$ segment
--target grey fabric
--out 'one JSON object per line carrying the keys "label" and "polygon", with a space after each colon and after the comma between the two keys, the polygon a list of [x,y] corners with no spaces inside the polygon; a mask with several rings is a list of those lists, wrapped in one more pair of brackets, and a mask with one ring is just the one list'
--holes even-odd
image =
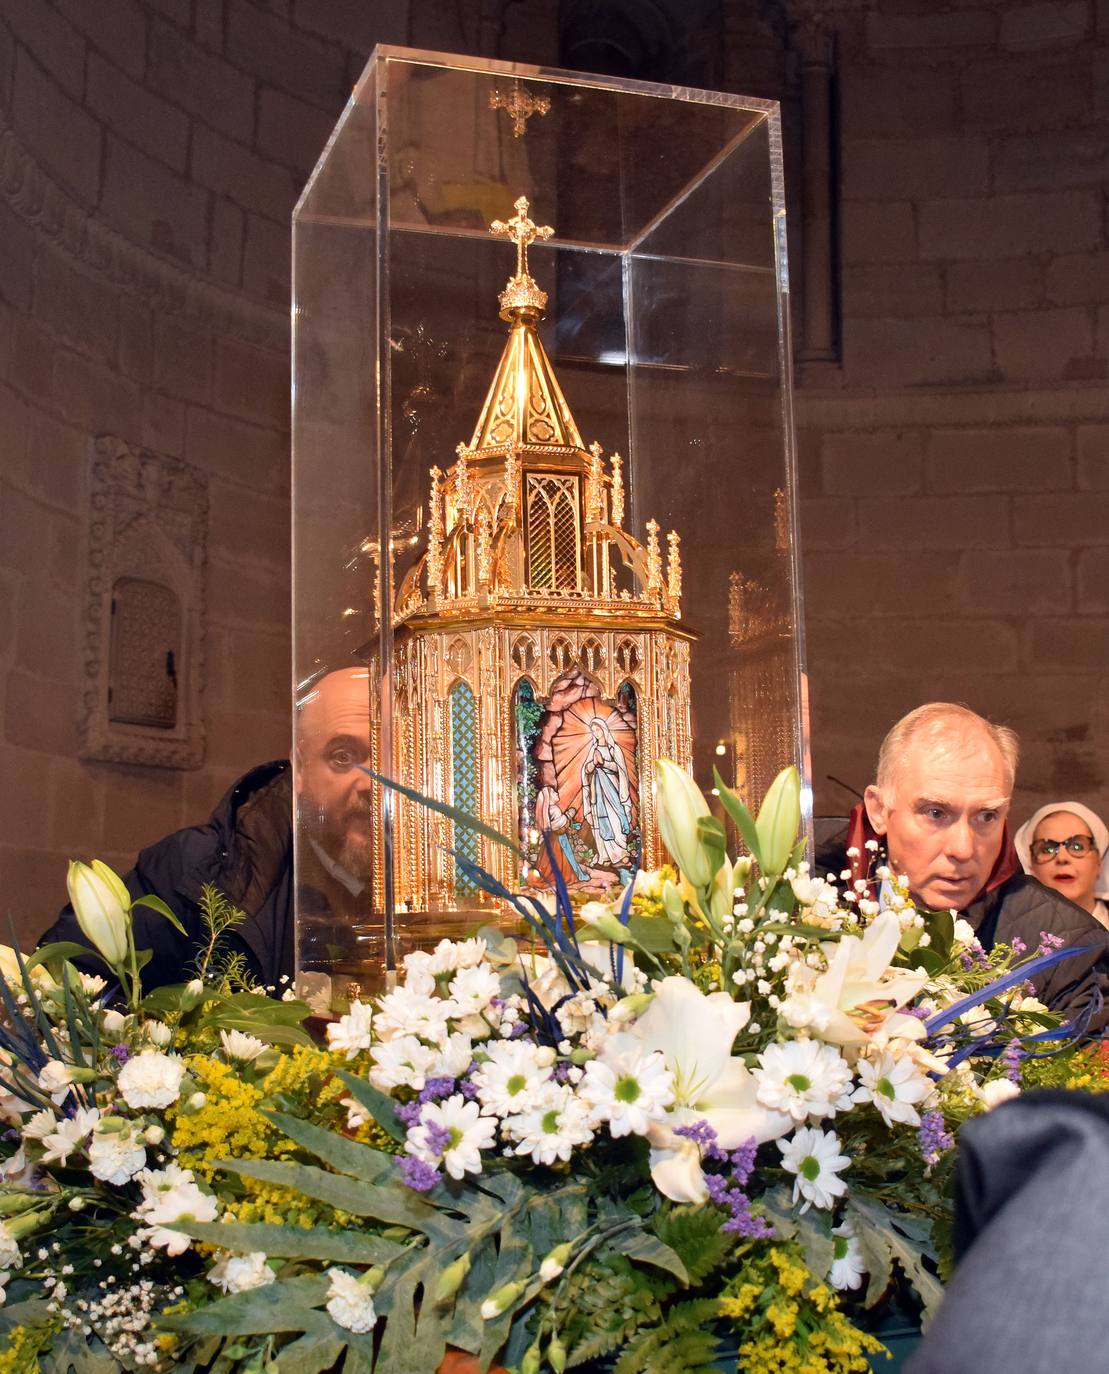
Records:
{"label": "grey fabric", "polygon": [[956,1247],[959,1261],[945,1299],[919,1350],[907,1364],[905,1374],[1059,1374],[1060,1370],[1099,1374],[1109,1368],[1105,1323],[1109,1286],[1104,1237],[1109,1207],[1109,1103],[1103,1095],[1037,1091],[1017,1098],[968,1123],[961,1132],[957,1173]]}

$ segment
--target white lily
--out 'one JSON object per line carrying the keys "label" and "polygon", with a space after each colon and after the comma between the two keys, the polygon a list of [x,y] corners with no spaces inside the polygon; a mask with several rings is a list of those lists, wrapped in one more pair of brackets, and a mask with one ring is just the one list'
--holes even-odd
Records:
{"label": "white lily", "polygon": [[781,1012],[792,1025],[807,1027],[828,1043],[844,1046],[865,1046],[876,1033],[916,1040],[924,1037],[922,1022],[899,1011],[920,992],[926,980],[925,973],[890,967],[900,940],[900,924],[896,914],[888,910],[877,917],[860,937],[847,935],[835,944],[822,946],[829,955],[828,970],[819,974],[798,965],[793,989]]}
{"label": "white lily", "polygon": [[720,1147],[730,1150],[753,1138],[760,1143],[777,1139],[792,1129],[789,1115],[765,1109],[757,1101],[758,1084],[741,1059],[731,1057],[732,1042],[750,1019],[750,1003],[737,1003],[724,991],[706,995],[683,977],[667,977],[654,985],[652,1003],[627,1033],[641,1043],[645,1051],[659,1051],[673,1077],[674,1104],[665,1122],[650,1130],[652,1176],[659,1190],[674,1201],[702,1201],[707,1196],[696,1145],[674,1134],[672,1128],[704,1119],[714,1129]]}

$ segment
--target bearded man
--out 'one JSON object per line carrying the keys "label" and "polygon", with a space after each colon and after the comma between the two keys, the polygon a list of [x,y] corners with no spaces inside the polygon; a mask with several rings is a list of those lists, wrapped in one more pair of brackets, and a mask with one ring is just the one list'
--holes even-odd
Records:
{"label": "bearded man", "polygon": [[[370,758],[369,680],[364,666],[327,672],[311,680],[298,695],[294,757],[254,767],[231,787],[205,823],[177,831],[143,850],[124,880],[133,897],[154,893],[170,906],[186,930],[183,936],[160,915],[142,907],[133,913],[136,947],[153,951],[141,977],[145,990],[187,979],[207,940],[200,904],[203,885],[212,885],[246,915],[244,921],[224,934],[222,948],[241,955],[250,974],[263,986],[275,989],[294,973],[294,779],[300,833],[296,884],[302,912],[327,920],[327,948],[347,939],[353,920],[367,907],[366,891],[371,872],[370,780],[361,768]],[[87,945],[69,905],[39,943],[63,940]]]}
{"label": "bearded man", "polygon": [[[886,851],[890,869],[907,880],[911,896],[919,908],[955,911],[970,923],[984,949],[1020,941],[1031,955],[1043,944],[1083,950],[1033,978],[1038,996],[1054,1010],[1071,1014],[1090,1000],[1095,986],[1109,997],[1109,932],[1084,910],[1023,872],[1006,825],[1019,755],[1018,737],[1010,729],[992,724],[964,706],[932,702],[909,713],[892,727],[880,749],[876,779],[850,817],[847,835],[847,861],[853,879],[867,878],[875,842]],[[1091,1029],[1105,1023],[1109,1007],[1094,1016]]]}

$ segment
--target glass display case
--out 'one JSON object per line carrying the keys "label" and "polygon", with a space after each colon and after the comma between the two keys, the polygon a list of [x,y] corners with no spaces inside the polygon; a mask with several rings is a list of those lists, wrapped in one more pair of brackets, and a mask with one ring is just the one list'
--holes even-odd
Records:
{"label": "glass display case", "polygon": [[[474,880],[477,864],[506,888],[599,895],[662,861],[650,782],[656,758],[675,758],[711,793],[714,767],[753,807],[782,765],[807,769],[788,327],[788,284],[779,116],[775,102],[393,48],[376,49],[294,212],[293,485],[297,962],[302,988],[339,999],[378,986],[405,953],[503,915]],[[510,845],[461,823],[449,806],[474,815]]]}

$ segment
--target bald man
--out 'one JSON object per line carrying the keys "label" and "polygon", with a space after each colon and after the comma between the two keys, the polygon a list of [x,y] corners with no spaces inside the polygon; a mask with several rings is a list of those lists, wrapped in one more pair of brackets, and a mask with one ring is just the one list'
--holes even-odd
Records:
{"label": "bald man", "polygon": [[[134,913],[136,947],[152,949],[153,957],[142,973],[144,990],[186,980],[206,939],[200,907],[202,887],[210,883],[246,914],[246,920],[225,936],[224,947],[241,954],[254,977],[264,986],[280,990],[281,980],[294,974],[293,785],[300,828],[298,886],[302,912],[335,918],[328,944],[333,947],[349,920],[362,909],[371,867],[371,835],[368,795],[369,780],[359,767],[370,757],[369,686],[365,667],[337,669],[309,685],[299,700],[293,761],[279,760],[255,767],[234,784],[205,823],[176,832],[143,850],[124,880],[133,896],[156,893],[175,911],[187,931],[183,937],[165,920],[142,907]],[[39,942],[64,940],[87,944],[68,905]]]}
{"label": "bald man", "polygon": [[[971,924],[984,948],[1021,941],[1030,954],[1036,952],[1044,933],[1067,946],[1084,950],[1034,978],[1039,996],[1055,1010],[1070,1013],[1086,1003],[1095,984],[1109,998],[1109,934],[1089,913],[1023,872],[1009,835],[1007,822],[1020,748],[1014,731],[991,723],[964,706],[932,702],[909,713],[892,727],[881,746],[875,780],[852,815],[847,835],[848,863],[854,879],[862,878],[873,859],[866,841],[878,840],[894,872],[905,877],[915,903],[924,909],[957,911]],[[1091,1023],[1099,1027],[1109,1016],[1109,1005]]]}

